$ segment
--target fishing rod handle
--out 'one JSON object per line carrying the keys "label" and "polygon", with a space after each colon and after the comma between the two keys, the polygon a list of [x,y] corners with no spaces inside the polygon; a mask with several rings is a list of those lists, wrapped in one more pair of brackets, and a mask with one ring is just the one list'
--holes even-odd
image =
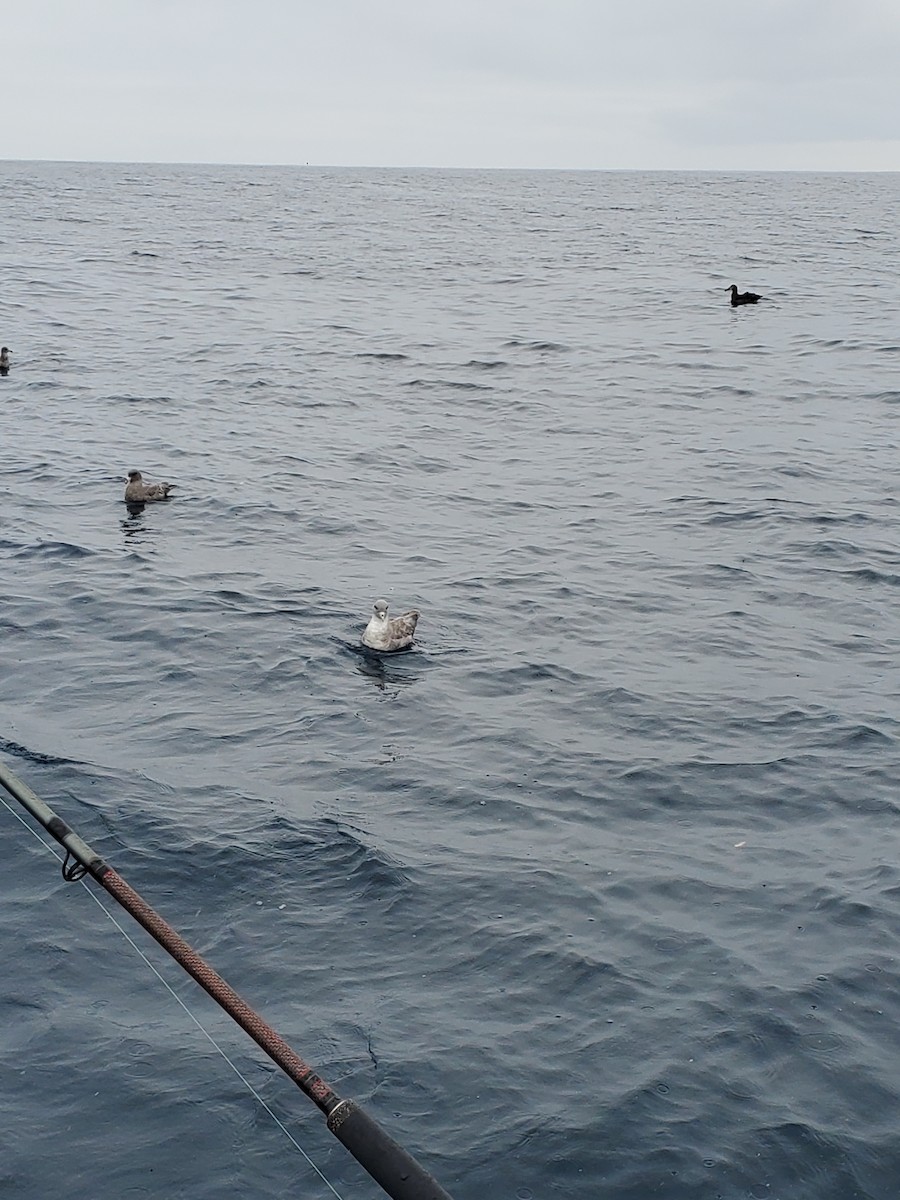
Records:
{"label": "fishing rod handle", "polygon": [[343,1100],[327,1117],[328,1128],[393,1200],[451,1200],[450,1196],[432,1176],[406,1151],[391,1138],[378,1123],[353,1101]]}

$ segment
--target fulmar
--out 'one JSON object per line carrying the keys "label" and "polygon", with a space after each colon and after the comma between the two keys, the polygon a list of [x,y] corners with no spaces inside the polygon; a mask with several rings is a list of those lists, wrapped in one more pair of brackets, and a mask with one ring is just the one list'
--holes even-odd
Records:
{"label": "fulmar", "polygon": [[165,482],[150,484],[144,483],[141,472],[137,470],[130,470],[128,474],[128,482],[126,486],[124,498],[127,503],[141,503],[149,501],[159,501],[167,499],[169,493],[176,485]]}
{"label": "fulmar", "polygon": [[392,652],[406,649],[412,645],[418,619],[420,615],[418,611],[412,610],[397,617],[388,618],[388,603],[384,600],[377,600],[374,605],[374,612],[362,635],[362,643],[369,648],[385,652]]}

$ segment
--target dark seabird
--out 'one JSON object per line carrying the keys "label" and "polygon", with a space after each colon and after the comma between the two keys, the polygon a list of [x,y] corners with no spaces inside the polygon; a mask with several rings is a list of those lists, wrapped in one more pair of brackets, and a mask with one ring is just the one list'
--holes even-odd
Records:
{"label": "dark seabird", "polygon": [[0,350],[0,374],[6,376],[9,372],[10,366],[9,355],[9,351],[7,347],[3,346]]}
{"label": "dark seabird", "polygon": [[731,290],[731,306],[737,306],[747,304],[755,304],[761,299],[761,295],[751,292],[739,293],[736,285],[732,284],[727,290]]}
{"label": "dark seabird", "polygon": [[150,484],[143,483],[141,471],[131,469],[128,473],[128,480],[124,498],[127,503],[142,503],[148,501],[159,501],[167,499],[169,493],[176,485],[165,482]]}
{"label": "dark seabird", "polygon": [[394,618],[388,618],[388,602],[379,599],[374,605],[374,612],[362,635],[362,641],[365,646],[375,650],[390,652],[406,649],[412,645],[417,622],[420,615],[418,611],[412,610]]}

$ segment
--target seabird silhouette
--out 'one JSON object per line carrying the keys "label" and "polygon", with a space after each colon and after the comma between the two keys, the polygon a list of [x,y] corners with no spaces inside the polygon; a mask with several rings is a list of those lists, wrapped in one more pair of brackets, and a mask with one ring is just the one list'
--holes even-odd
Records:
{"label": "seabird silhouette", "polygon": [[737,306],[747,304],[755,304],[761,299],[761,295],[751,292],[738,293],[737,285],[731,284],[727,290],[731,290],[731,306]]}
{"label": "seabird silhouette", "polygon": [[125,501],[129,503],[142,503],[148,501],[159,501],[164,500],[168,497],[169,493],[176,485],[165,482],[146,485],[143,481],[141,471],[131,469],[128,473],[128,481],[125,491]]}
{"label": "seabird silhouette", "polygon": [[412,610],[394,618],[388,618],[388,603],[383,600],[377,600],[374,605],[373,615],[362,634],[362,641],[365,646],[379,651],[392,652],[405,649],[412,645],[417,622],[420,615],[418,611]]}
{"label": "seabird silhouette", "polygon": [[10,369],[9,352],[7,347],[3,346],[0,350],[0,374],[7,375]]}

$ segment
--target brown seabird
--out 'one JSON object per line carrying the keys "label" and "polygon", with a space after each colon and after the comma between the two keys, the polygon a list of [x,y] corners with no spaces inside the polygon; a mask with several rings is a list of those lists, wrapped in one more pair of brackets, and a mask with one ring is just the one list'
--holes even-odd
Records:
{"label": "brown seabird", "polygon": [[761,299],[761,295],[751,292],[738,293],[737,285],[731,284],[727,290],[731,290],[731,306],[737,306],[747,304],[755,304]]}
{"label": "brown seabird", "polygon": [[176,485],[165,482],[150,484],[143,483],[141,471],[131,469],[128,473],[128,482],[126,486],[124,500],[129,503],[141,503],[149,501],[159,501],[167,499],[170,492]]}

